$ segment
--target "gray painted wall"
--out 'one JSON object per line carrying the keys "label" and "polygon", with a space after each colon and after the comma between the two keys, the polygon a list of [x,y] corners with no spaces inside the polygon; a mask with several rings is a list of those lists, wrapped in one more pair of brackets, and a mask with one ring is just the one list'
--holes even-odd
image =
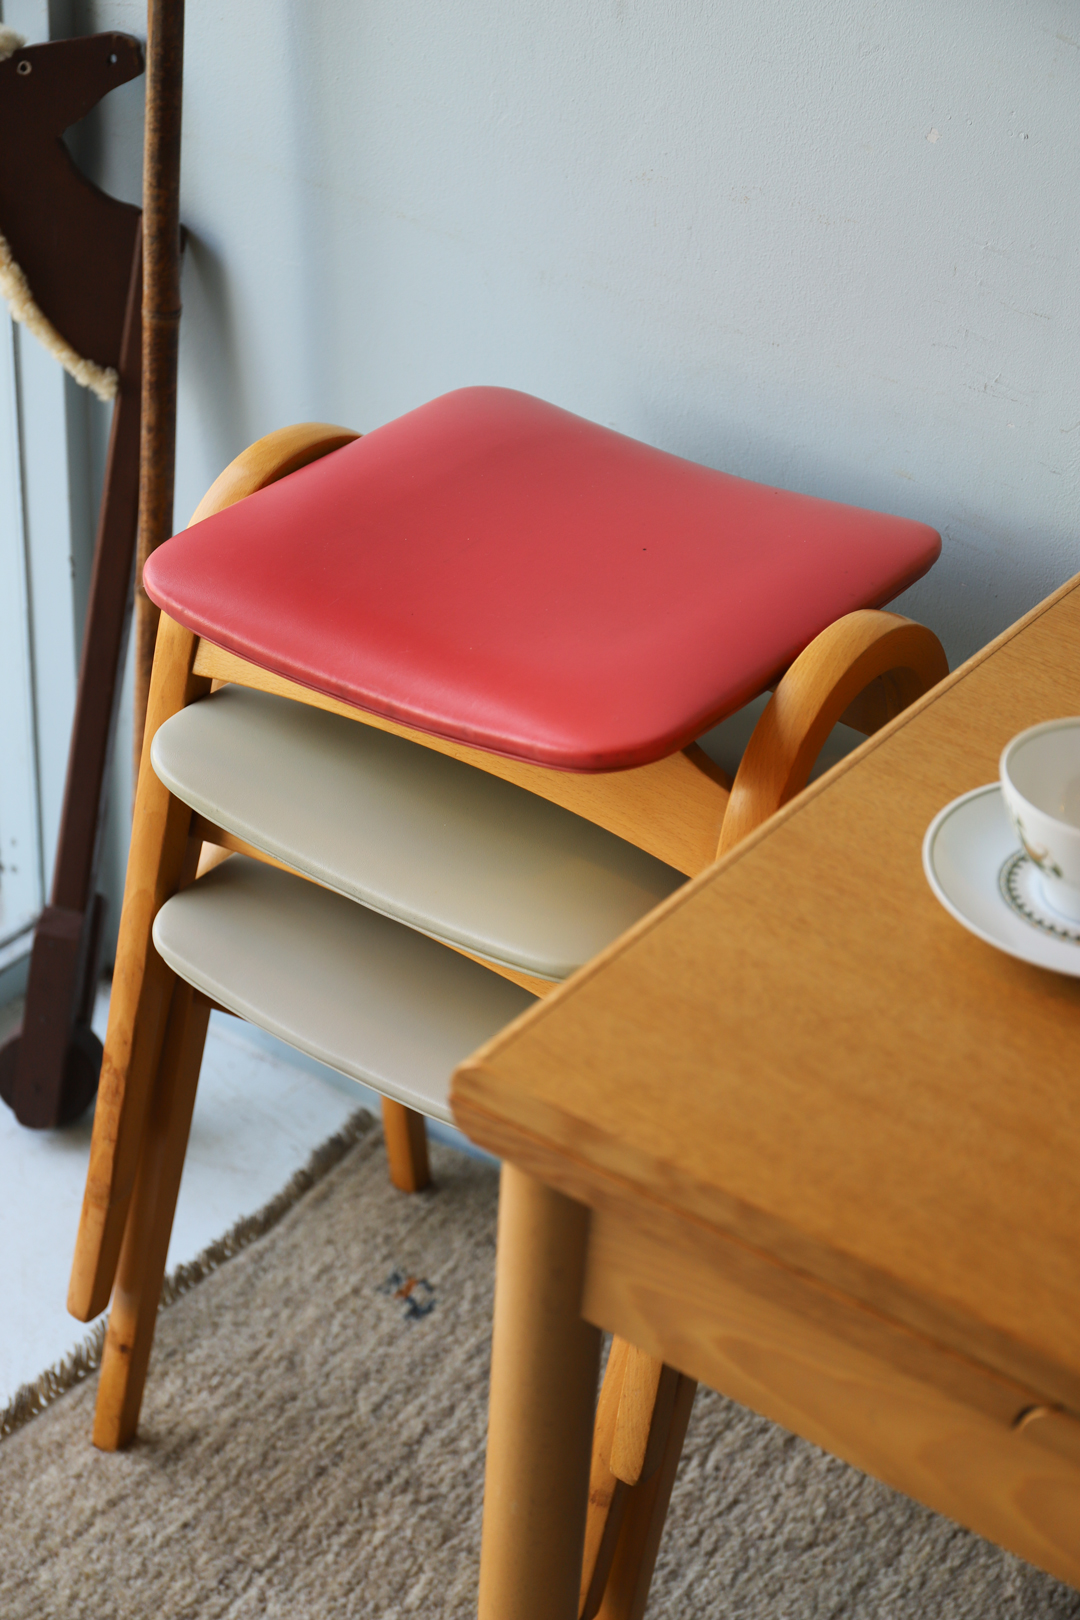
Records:
{"label": "gray painted wall", "polygon": [[[193,234],[186,277],[177,519],[186,516],[224,461],[262,431],[308,415],[368,428],[448,388],[479,381],[519,386],[672,450],[750,477],[926,519],[945,535],[943,562],[909,604],[942,631],[955,658],[969,653],[1079,566],[1080,378],[1080,6],[1052,0],[712,0],[509,3],[505,0],[328,0],[219,6],[188,0],[184,217]],[[142,7],[110,2],[94,14],[137,28]]]}
{"label": "gray painted wall", "polygon": [[[673,451],[760,480],[924,519],[944,533],[943,561],[901,604],[940,632],[955,663],[1080,567],[1077,515],[1080,468],[1080,289],[1077,284],[1080,118],[1080,5],[1056,0],[666,0],[443,0],[265,0],[259,5],[188,0],[183,216],[188,226],[176,516],[182,523],[219,469],[250,440],[287,421],[315,417],[367,429],[447,389],[479,381],[517,386]],[[106,185],[138,199],[141,87],[126,86],[81,140]],[[144,7],[133,0],[75,1],[72,28],[144,27]]]}

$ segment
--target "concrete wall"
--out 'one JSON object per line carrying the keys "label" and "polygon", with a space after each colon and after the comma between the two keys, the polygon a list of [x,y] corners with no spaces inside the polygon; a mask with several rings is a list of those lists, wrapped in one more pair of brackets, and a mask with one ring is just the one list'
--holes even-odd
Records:
{"label": "concrete wall", "polygon": [[[290,420],[319,417],[367,429],[447,389],[479,381],[518,386],[663,447],[746,476],[926,520],[944,533],[943,561],[902,605],[940,631],[954,661],[968,654],[1078,568],[1080,289],[1077,284],[1080,105],[1080,8],[1063,0],[578,0],[265,0],[259,5],[188,0],[183,216],[191,232],[186,271],[176,521],[183,522],[214,475],[249,440]],[[108,186],[138,199],[140,88],[119,90],[82,146]],[[74,0],[74,28],[144,28],[144,7],[133,0]]]}

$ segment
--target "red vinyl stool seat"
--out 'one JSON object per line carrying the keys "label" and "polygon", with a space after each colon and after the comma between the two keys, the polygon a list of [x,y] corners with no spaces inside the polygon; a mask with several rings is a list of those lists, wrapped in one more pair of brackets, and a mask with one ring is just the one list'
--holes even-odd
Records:
{"label": "red vinyl stool seat", "polygon": [[519,392],[479,386],[446,394],[174,536],[147,563],[143,581],[152,600],[189,630],[257,665],[345,703],[430,734],[530,762],[584,773],[646,765],[679,749],[769,686],[825,626],[857,608],[882,607],[928,570],[940,552],[940,536],[923,524],[759,485],[669,455]]}

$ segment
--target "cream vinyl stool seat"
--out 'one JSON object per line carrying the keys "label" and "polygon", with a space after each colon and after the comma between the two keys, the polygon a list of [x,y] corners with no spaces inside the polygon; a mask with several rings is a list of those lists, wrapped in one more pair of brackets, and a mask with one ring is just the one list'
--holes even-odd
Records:
{"label": "cream vinyl stool seat", "polygon": [[409,928],[300,877],[237,854],[167,901],[155,919],[153,937],[158,952],[173,971],[212,1001],[324,1063],[413,1110],[452,1124],[447,1098],[450,1073],[456,1064],[533,1003],[529,992]]}
{"label": "cream vinyl stool seat", "polygon": [[683,874],[572,812],[418,744],[267,693],[229,686],[172,716],[154,736],[150,760],[159,779],[204,819],[207,840],[253,847],[360,903],[488,963],[550,984],[565,979],[683,883]]}
{"label": "cream vinyl stool seat", "polygon": [[[872,733],[948,672],[933,633],[882,607],[934,563],[941,542],[927,526],[755,485],[669,456],[510,390],[474,389],[443,397],[365,437],[313,423],[268,436],[225,469],[186,530],[154,554],[143,579],[161,614],[91,1161],[68,1304],[85,1321],[112,1303],[95,1420],[95,1443],[115,1449],[134,1435],[209,1008],[214,1001],[273,1027],[405,1101],[404,1158],[423,1166],[423,1109],[437,1110],[439,1083],[410,1081],[393,1038],[373,1034],[349,968],[335,980],[334,1002],[356,1000],[356,1021],[336,1005],[318,1030],[316,987],[283,983],[290,925],[273,921],[273,962],[261,964],[260,905],[297,918],[296,949],[322,974],[317,916],[345,929],[357,965],[371,939],[415,935],[400,962],[446,960],[383,998],[392,1017],[457,973],[487,975],[499,994],[550,993],[566,975],[799,793],[837,720]],[[693,1393],[685,1381],[631,1346],[616,1344],[599,1406],[584,1561],[571,1575],[584,1617],[599,1612],[613,1561],[645,1591]],[[770,687],[774,691],[731,783],[693,740]],[[554,1454],[536,1459],[538,1501],[560,1472]]]}

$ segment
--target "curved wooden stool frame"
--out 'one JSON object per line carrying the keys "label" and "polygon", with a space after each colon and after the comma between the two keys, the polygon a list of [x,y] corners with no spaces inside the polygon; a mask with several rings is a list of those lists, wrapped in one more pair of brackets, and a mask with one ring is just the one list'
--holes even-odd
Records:
{"label": "curved wooden stool frame", "polygon": [[[411,730],[285,680],[220,649],[162,614],[154,662],[107,1035],[88,1175],[68,1301],[73,1316],[90,1321],[112,1301],[95,1418],[94,1444],[118,1449],[135,1434],[211,1003],[168,970],[150,942],[154,917],[168,897],[233,850],[268,858],[197,815],[159,782],[148,759],[157,728],[180,709],[228,681],[279,694],[412,739],[563,805],[693,877],[802,789],[828,733],[840,718],[869,734],[948,673],[944,653],[932,632],[893,613],[861,609],[838,620],[818,636],[786,671],[759,721],[733,783],[696,745],[645,767],[601,775],[576,775],[513,761]],[[638,1616],[642,1612],[693,1397],[693,1382],[622,1341],[614,1341],[597,1410],[584,1551],[571,1573],[583,1619]],[[194,523],[358,437],[348,429],[306,423],[270,435],[246,450],[216,481],[191,519]],[[396,1102],[383,1101],[391,1179],[404,1190],[416,1190],[429,1179],[423,1119]],[[538,1511],[560,1512],[564,1462],[553,1455],[549,1471],[537,1464]],[[530,1314],[544,1303],[502,1301],[495,1308],[528,1352]],[[490,961],[484,964],[541,996],[556,987]],[[522,1200],[504,1199],[509,1220]]]}

